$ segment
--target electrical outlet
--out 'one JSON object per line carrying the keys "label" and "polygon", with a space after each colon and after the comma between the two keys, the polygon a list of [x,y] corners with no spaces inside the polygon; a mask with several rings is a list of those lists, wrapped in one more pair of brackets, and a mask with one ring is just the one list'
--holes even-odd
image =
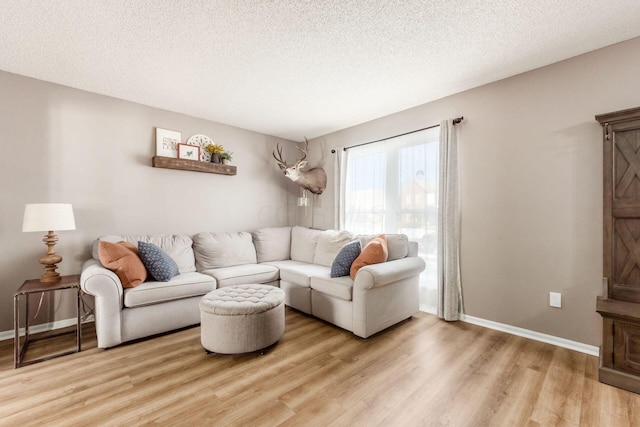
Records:
{"label": "electrical outlet", "polygon": [[549,305],[552,307],[561,308],[562,304],[561,299],[561,293],[551,292],[549,294]]}

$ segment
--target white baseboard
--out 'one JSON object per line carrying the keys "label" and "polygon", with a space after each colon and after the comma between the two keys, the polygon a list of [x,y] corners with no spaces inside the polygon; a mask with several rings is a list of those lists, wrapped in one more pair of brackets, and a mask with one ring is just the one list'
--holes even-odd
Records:
{"label": "white baseboard", "polygon": [[[65,319],[47,323],[36,325],[30,326],[30,335],[33,334],[64,328],[76,325],[77,321],[77,318],[73,318]],[[14,339],[14,330],[0,331],[0,341]],[[83,324],[94,321],[93,315],[89,315],[87,319],[82,322]],[[20,335],[21,337],[25,334],[25,329],[23,326],[20,330]]]}
{"label": "white baseboard", "polygon": [[569,349],[597,357],[599,356],[599,347],[586,344],[558,337],[517,327],[467,315],[461,314],[460,320],[469,323],[519,336]]}

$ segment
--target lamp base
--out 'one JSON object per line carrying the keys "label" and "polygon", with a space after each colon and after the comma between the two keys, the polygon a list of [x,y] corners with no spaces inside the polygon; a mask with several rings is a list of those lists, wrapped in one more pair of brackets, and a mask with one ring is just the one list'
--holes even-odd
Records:
{"label": "lamp base", "polygon": [[60,274],[56,271],[58,265],[45,265],[45,271],[40,278],[40,283],[47,284],[55,284],[60,282],[61,278]]}
{"label": "lamp base", "polygon": [[58,240],[56,235],[50,230],[49,233],[44,237],[43,242],[48,246],[48,250],[39,260],[40,263],[44,265],[44,269],[45,271],[40,278],[40,282],[44,284],[53,284],[61,282],[61,275],[56,271],[58,263],[62,262],[62,257],[55,253],[54,248],[55,244]]}

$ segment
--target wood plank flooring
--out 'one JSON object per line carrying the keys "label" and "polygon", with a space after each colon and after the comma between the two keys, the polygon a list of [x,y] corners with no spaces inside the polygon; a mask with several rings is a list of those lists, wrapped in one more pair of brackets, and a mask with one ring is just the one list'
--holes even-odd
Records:
{"label": "wood plank flooring", "polygon": [[[460,322],[447,324],[424,312],[367,340],[287,308],[285,336],[264,355],[256,354],[231,356],[205,355],[199,341],[199,326],[107,350],[97,350],[93,326],[85,326],[83,352],[13,370],[12,341],[0,342],[0,426],[45,426],[128,426],[152,424],[174,426],[565,426],[640,426],[640,396],[597,382],[597,358],[550,345]],[[58,350],[73,343],[73,337],[51,339],[45,349],[34,347],[27,355],[34,358],[42,350]]]}

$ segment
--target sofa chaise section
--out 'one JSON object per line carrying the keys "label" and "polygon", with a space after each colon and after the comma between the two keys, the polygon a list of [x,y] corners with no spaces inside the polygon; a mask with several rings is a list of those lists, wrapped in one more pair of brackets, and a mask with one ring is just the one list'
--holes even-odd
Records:
{"label": "sofa chaise section", "polygon": [[[355,236],[345,231],[310,229],[296,226],[291,229],[290,246],[286,240],[288,227],[264,229],[254,233],[259,262],[277,267],[280,272],[280,286],[285,292],[286,305],[329,322],[361,337],[366,338],[419,312],[418,284],[420,272],[424,270],[425,262],[417,256],[419,247],[416,242],[409,242],[405,234],[387,234],[389,258],[387,262],[365,266],[357,274],[354,280],[348,276],[331,278],[331,266],[337,254],[344,245],[354,239],[360,239],[362,248],[377,235]],[[279,259],[264,261],[268,254],[259,255],[262,247],[271,249],[280,254]],[[282,259],[287,247],[290,249],[289,259]]]}

